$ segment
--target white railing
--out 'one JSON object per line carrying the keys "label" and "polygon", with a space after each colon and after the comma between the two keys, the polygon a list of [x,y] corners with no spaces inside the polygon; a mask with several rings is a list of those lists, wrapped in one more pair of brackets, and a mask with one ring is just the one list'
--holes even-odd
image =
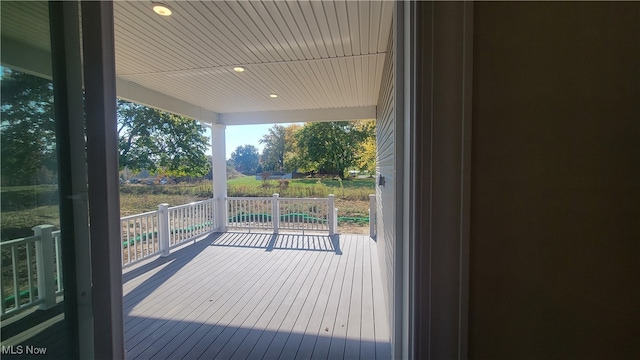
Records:
{"label": "white railing", "polygon": [[327,231],[331,235],[336,234],[337,220],[337,211],[334,207],[334,194],[326,198],[280,198],[277,193],[271,197],[252,198],[236,197],[227,198],[227,220],[226,227],[230,229],[251,229],[269,230],[277,234],[280,230],[297,231],[323,232]]}
{"label": "white railing", "polygon": [[307,231],[329,231],[329,224],[334,220],[329,204],[329,199],[315,199],[282,198],[278,200],[279,204],[279,224],[278,229],[282,230]]}
{"label": "white railing", "polygon": [[214,199],[207,200],[168,208],[167,212],[169,228],[169,246],[172,247],[194,239],[201,235],[208,233],[214,230],[214,226],[213,222],[214,216]]}
{"label": "white railing", "polygon": [[160,204],[157,211],[134,215],[121,218],[122,238],[122,265],[127,266],[158,254],[165,256],[169,255],[170,248],[195,239],[200,236],[214,230],[214,199],[203,201],[171,207],[166,204]]}
{"label": "white railing", "polygon": [[273,225],[274,209],[274,198],[264,197],[247,198],[241,197],[229,197],[227,200],[227,228],[238,229],[273,229]]}
{"label": "white railing", "polygon": [[160,251],[159,236],[159,226],[158,211],[153,211],[121,218],[122,265],[128,265],[156,254]]}
{"label": "white railing", "polygon": [[[39,305],[41,309],[49,309],[56,304],[56,294],[60,294],[63,290],[60,251],[60,240],[59,231],[53,232],[53,225],[41,225],[33,228],[34,236],[7,241],[0,243],[0,250],[1,254],[0,265],[2,272],[0,287],[0,305],[2,317],[17,311]],[[9,273],[9,277],[4,276]]]}

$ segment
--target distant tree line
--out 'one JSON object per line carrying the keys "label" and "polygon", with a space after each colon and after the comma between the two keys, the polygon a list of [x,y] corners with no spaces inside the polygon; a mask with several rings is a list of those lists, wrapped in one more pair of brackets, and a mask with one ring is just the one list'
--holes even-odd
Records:
{"label": "distant tree line", "polygon": [[238,172],[249,175],[264,172],[291,172],[295,171],[307,173],[332,174],[345,178],[348,170],[355,169],[372,173],[375,171],[375,122],[371,120],[307,123],[302,126],[294,124],[288,126],[276,125],[270,128],[260,141],[264,147],[261,155],[254,145],[239,146],[231,155],[230,162]]}

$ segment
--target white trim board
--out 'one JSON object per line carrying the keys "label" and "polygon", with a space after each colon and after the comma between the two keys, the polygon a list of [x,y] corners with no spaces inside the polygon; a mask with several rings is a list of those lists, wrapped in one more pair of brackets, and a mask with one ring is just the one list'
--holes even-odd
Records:
{"label": "white trim board", "polygon": [[367,106],[365,107],[357,107],[324,109],[298,110],[273,111],[255,112],[227,113],[223,113],[219,114],[219,123],[229,126],[236,125],[263,124],[302,122],[314,122],[337,121],[372,119],[376,119],[376,106]]}

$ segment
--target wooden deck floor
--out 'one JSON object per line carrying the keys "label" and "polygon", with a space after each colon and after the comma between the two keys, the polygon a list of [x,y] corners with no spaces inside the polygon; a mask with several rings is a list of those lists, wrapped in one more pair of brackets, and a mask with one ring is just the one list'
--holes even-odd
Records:
{"label": "wooden deck floor", "polygon": [[375,242],[367,236],[357,235],[315,236],[232,233],[210,235],[204,240],[176,251],[169,256],[124,272],[125,339],[128,359],[307,359],[391,359],[391,352]]}

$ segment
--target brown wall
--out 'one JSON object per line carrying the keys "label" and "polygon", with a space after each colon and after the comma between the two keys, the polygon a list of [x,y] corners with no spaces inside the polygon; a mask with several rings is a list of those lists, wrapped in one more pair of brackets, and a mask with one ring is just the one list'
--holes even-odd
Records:
{"label": "brown wall", "polygon": [[470,267],[469,356],[476,359],[569,358],[640,358],[639,308],[640,216],[639,208],[640,166],[640,3],[494,3],[478,2],[474,11],[474,41]]}

